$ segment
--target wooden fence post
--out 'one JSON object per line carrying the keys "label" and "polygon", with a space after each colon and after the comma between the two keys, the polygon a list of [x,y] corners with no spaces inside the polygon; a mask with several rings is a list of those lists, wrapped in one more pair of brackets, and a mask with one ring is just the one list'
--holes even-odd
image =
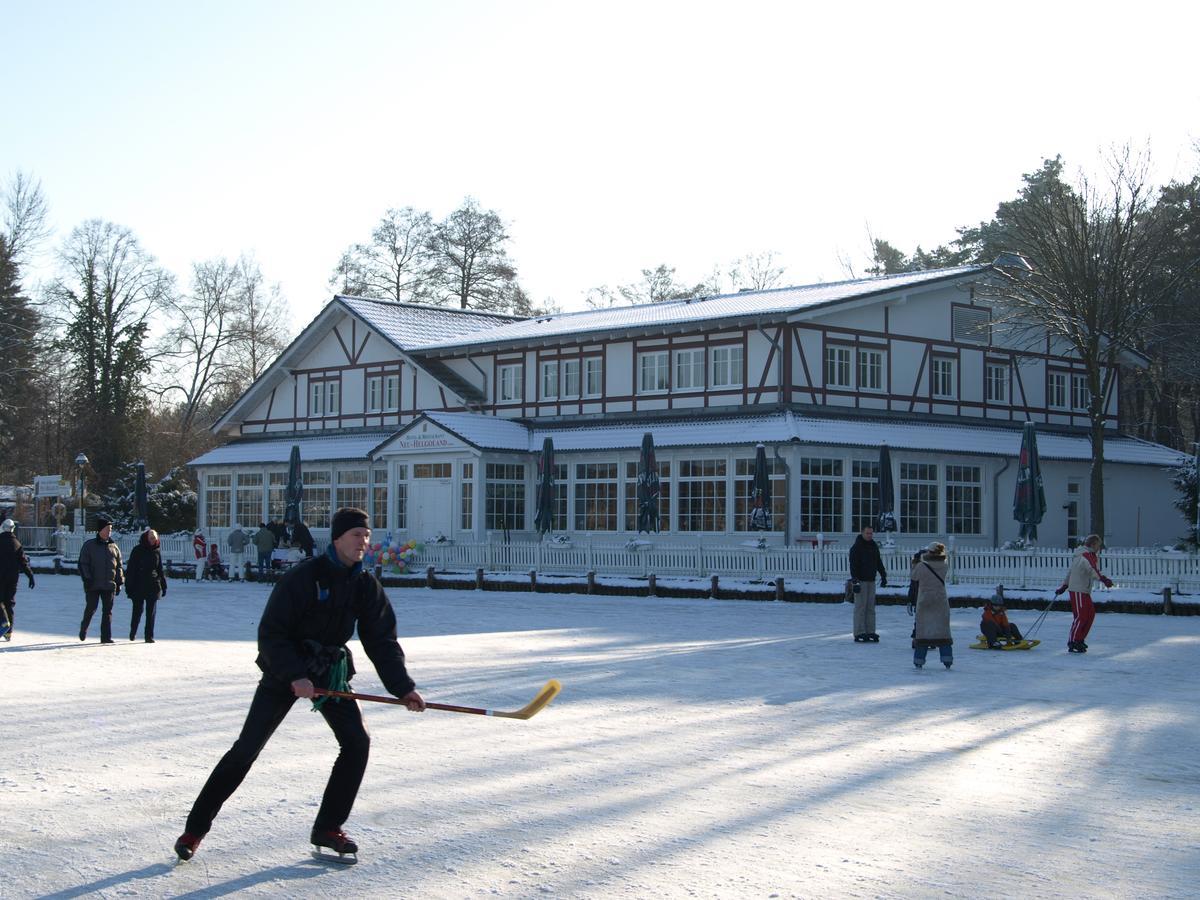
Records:
{"label": "wooden fence post", "polygon": [[532,569],[528,572],[530,580],[531,588],[531,592],[536,592],[537,588],[537,569]]}
{"label": "wooden fence post", "polygon": [[711,583],[710,596],[714,599],[719,599],[719,576],[714,573],[711,577]]}
{"label": "wooden fence post", "polygon": [[587,593],[590,594],[594,593],[596,584],[596,574],[594,570],[589,570],[587,573]]}
{"label": "wooden fence post", "polygon": [[781,576],[777,576],[775,580],[775,599],[782,602],[785,598],[785,579]]}
{"label": "wooden fence post", "polygon": [[656,575],[652,573],[648,575],[648,596],[653,597],[657,596],[656,590],[657,592]]}
{"label": "wooden fence post", "polygon": [[1162,591],[1163,601],[1163,615],[1173,615],[1173,607],[1172,590],[1170,586],[1164,586]]}
{"label": "wooden fence post", "polygon": [[435,588],[435,567],[431,565],[427,567],[426,574],[426,586],[429,588]]}
{"label": "wooden fence post", "polygon": [[484,569],[481,567],[476,569],[475,574],[475,590],[484,590]]}

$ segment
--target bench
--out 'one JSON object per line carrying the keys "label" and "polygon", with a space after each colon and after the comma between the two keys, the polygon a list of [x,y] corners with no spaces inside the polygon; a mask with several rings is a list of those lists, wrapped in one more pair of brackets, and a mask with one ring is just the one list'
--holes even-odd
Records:
{"label": "bench", "polygon": [[181,561],[167,560],[163,562],[164,572],[168,578],[173,578],[187,580],[195,580],[196,576],[196,561]]}

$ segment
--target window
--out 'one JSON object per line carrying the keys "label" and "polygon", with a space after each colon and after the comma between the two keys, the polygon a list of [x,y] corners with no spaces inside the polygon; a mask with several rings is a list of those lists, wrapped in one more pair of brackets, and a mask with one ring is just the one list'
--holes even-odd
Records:
{"label": "window", "polygon": [[408,469],[407,465],[397,465],[396,470],[396,526],[398,530],[405,530],[407,526],[407,485]]}
{"label": "window", "polygon": [[879,391],[883,390],[883,352],[878,350],[858,350],[858,385],[861,390]]}
{"label": "window", "polygon": [[584,359],[584,367],[585,395],[591,397],[600,396],[603,390],[602,369],[602,357],[589,357]]}
{"label": "window", "polygon": [[1047,376],[1047,401],[1050,408],[1065,409],[1067,405],[1066,374],[1062,372],[1049,372]]}
{"label": "window", "polygon": [[346,507],[352,507],[367,510],[368,483],[369,469],[355,469],[339,470],[337,474],[337,480],[336,501],[333,506],[334,510]]}
{"label": "window", "polygon": [[263,473],[239,473],[237,480],[236,505],[234,522],[244,528],[248,527],[255,528],[261,520],[263,513]]}
{"label": "window", "polygon": [[486,465],[485,502],[485,525],[488,530],[523,530],[525,526],[525,464],[498,464],[490,463]]}
{"label": "window", "polygon": [[934,398],[952,398],[956,397],[955,360],[944,357],[934,357],[931,363],[931,393]]}
{"label": "window", "polygon": [[1006,405],[1009,401],[1009,366],[1002,364],[988,364],[985,368],[985,397],[987,403]]}
{"label": "window", "polygon": [[540,367],[541,375],[541,399],[557,399],[559,395],[559,364],[557,360],[542,362]]}
{"label": "window", "polygon": [[678,516],[679,530],[687,532],[717,532],[726,530],[727,476],[727,462],[723,459],[683,460],[678,463]]}
{"label": "window", "polygon": [[[638,532],[638,509],[637,484],[639,461],[625,462],[624,531]],[[659,480],[659,532],[666,532],[670,530],[670,495],[671,491],[670,478],[671,463],[666,461],[657,461]]]}
{"label": "window", "polygon": [[499,402],[519,402],[522,398],[522,390],[521,379],[522,365],[503,365],[498,367],[499,377]]}
{"label": "window", "polygon": [[399,374],[385,376],[384,381],[384,408],[388,411],[395,411],[399,409]]}
{"label": "window", "polygon": [[618,463],[598,463],[594,464],[579,464],[575,465],[574,505],[575,509],[574,524],[576,531],[615,531],[617,527],[618,503],[617,485]]}
{"label": "window", "polygon": [[1088,410],[1091,400],[1091,395],[1088,385],[1088,380],[1086,375],[1078,374],[1071,374],[1071,408],[1074,410],[1084,411]]}
{"label": "window", "polygon": [[817,458],[800,458],[800,531],[815,533],[830,533],[842,531],[844,491],[843,484],[843,461],[839,459]]}
{"label": "window", "polygon": [[639,370],[638,393],[644,393],[664,392],[668,390],[669,380],[668,355],[666,351],[640,354],[638,358]]}
{"label": "window", "polygon": [[853,460],[851,475],[851,531],[860,531],[868,525],[874,526],[880,511],[879,480],[879,461]]}
{"label": "window", "polygon": [[986,344],[990,342],[990,330],[991,310],[985,307],[952,306],[952,334],[954,342],[963,342],[981,344]]}
{"label": "window", "polygon": [[383,381],[382,377],[376,376],[367,379],[367,401],[366,408],[368,412],[378,412],[382,410],[383,398]]}
{"label": "window", "polygon": [[[734,531],[750,531],[750,517],[752,509],[752,499],[754,464],[754,458],[738,458],[735,463]],[[782,460],[767,456],[767,468],[771,489],[771,499],[772,517],[771,530],[784,531],[786,521],[786,483],[785,468]]]}
{"label": "window", "polygon": [[267,513],[269,521],[283,520],[286,510],[286,488],[288,481],[288,472],[271,472],[268,476],[268,508]]}
{"label": "window", "polygon": [[743,383],[743,348],[739,346],[727,346],[712,348],[711,386],[715,388],[720,387],[741,387]]}
{"label": "window", "polygon": [[578,398],[580,394],[580,360],[576,359],[562,360],[562,397],[567,398]]}
{"label": "window", "polygon": [[413,479],[448,479],[452,477],[452,463],[419,463],[413,465]]}
{"label": "window", "polygon": [[340,380],[325,381],[326,391],[325,415],[330,416],[338,415],[340,408]]}
{"label": "window", "polygon": [[207,524],[209,528],[216,528],[229,527],[231,510],[231,483],[232,479],[230,474],[211,474],[206,477],[206,512]]}
{"label": "window", "polygon": [[1080,524],[1081,520],[1081,482],[1072,480],[1067,482],[1067,501],[1066,505],[1067,521],[1066,533],[1068,547],[1074,549],[1078,544],[1081,538]]}
{"label": "window", "polygon": [[554,475],[555,481],[555,496],[551,527],[552,531],[562,532],[569,529],[569,504],[568,500],[569,482],[568,465],[564,463],[556,463]]}
{"label": "window", "polygon": [[982,533],[982,483],[981,468],[973,466],[946,465],[946,530],[948,534],[977,535]]}
{"label": "window", "polygon": [[309,414],[310,418],[323,415],[324,382],[310,382]]}
{"label": "window", "polygon": [[827,387],[851,387],[851,352],[849,347],[831,346],[825,349],[825,382]]}
{"label": "window", "polygon": [[938,514],[938,499],[937,466],[933,464],[900,463],[900,531],[907,534],[932,534],[937,532]]}
{"label": "window", "polygon": [[329,526],[331,514],[331,472],[327,470],[303,470],[302,477],[304,485],[302,501],[302,520],[311,528],[325,528]]}
{"label": "window", "polygon": [[461,515],[460,520],[462,530],[469,531],[473,529],[473,499],[474,477],[473,473],[474,463],[462,463],[462,478],[460,488],[460,509]]}
{"label": "window", "polygon": [[386,468],[374,468],[372,472],[372,498],[371,519],[372,528],[376,530],[385,530],[388,526],[388,474]]}
{"label": "window", "polygon": [[674,386],[676,390],[702,390],[704,386],[705,362],[705,352],[702,348],[681,350],[675,351],[675,377]]}

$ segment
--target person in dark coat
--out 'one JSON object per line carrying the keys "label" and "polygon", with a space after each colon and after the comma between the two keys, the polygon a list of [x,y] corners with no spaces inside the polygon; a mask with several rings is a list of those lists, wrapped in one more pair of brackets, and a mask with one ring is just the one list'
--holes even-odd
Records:
{"label": "person in dark coat", "polygon": [[276,544],[276,537],[266,523],[260,523],[260,527],[255,533],[253,539],[257,554],[259,572],[265,574],[272,566],[272,554]]}
{"label": "person in dark coat", "polygon": [[300,549],[308,559],[314,556],[315,542],[310,530],[302,520],[293,525],[292,530],[292,543]]}
{"label": "person in dark coat", "polygon": [[167,593],[167,582],[162,565],[159,538],[156,531],[149,529],[141,537],[138,544],[133,548],[125,573],[125,583],[126,593],[132,603],[132,613],[129,640],[135,641],[144,606],[146,615],[145,626],[145,643],[155,643],[154,630],[156,618],[156,608],[159,597]]}
{"label": "person in dark coat", "polygon": [[278,518],[271,521],[268,526],[275,538],[275,549],[283,547],[287,541],[287,527],[282,520]]}
{"label": "person in dark coat", "polygon": [[22,546],[15,534],[15,524],[12,519],[6,518],[0,525],[0,632],[5,640],[11,640],[13,629],[15,625],[15,597],[20,574],[26,574],[31,591],[35,586],[35,578]]}
{"label": "person in dark coat", "polygon": [[84,614],[80,625],[79,640],[86,640],[89,625],[98,606],[102,606],[101,631],[101,643],[113,643],[111,632],[112,609],[115,595],[119,592],[124,580],[122,568],[122,555],[119,547],[111,538],[112,520],[101,514],[96,520],[97,536],[82,545],[78,562],[79,573],[83,582],[86,600]]}
{"label": "person in dark coat", "polygon": [[869,525],[864,527],[849,551],[849,564],[854,596],[853,631],[855,642],[878,642],[880,636],[875,632],[876,624],[875,598],[876,588],[876,575],[880,575],[880,587],[887,587],[887,574],[883,563],[879,546],[874,540],[873,527]]}
{"label": "person in dark coat", "polygon": [[[371,537],[367,513],[357,508],[342,508],[332,517],[331,542],[325,554],[292,567],[275,585],[259,623],[257,664],[263,673],[239,737],[214,768],[191,808],[185,829],[173,848],[181,859],[190,860],[222,806],[241,783],[270,737],[298,698],[314,699],[316,685],[345,690],[356,669],[346,644],[355,632],[386,689],[414,712],[424,711],[425,703],[406,669],[404,652],[398,642],[396,616],[380,582],[361,563]],[[311,843],[343,853],[357,853],[357,845],[341,830],[350,812],[368,761],[369,739],[357,701],[324,697],[313,701],[341,746],[313,824]]]}

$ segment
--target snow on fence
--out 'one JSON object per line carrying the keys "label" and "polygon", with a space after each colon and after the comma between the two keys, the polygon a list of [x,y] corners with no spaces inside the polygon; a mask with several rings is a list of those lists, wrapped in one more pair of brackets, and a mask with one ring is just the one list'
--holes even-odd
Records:
{"label": "snow on fence", "polygon": [[[708,576],[714,574],[740,579],[770,580],[778,576],[821,581],[848,577],[848,549],[831,546],[770,547],[695,545],[638,540],[623,544],[582,543],[427,543],[422,553],[411,558],[413,567],[458,571],[475,570],[583,574]],[[1047,589],[1061,585],[1075,552],[1067,548],[996,549],[949,546],[951,583],[1006,586],[1017,589]],[[1144,549],[1108,549],[1102,553],[1102,568],[1118,586],[1157,591],[1167,585],[1177,592],[1200,592],[1200,556],[1190,553]],[[910,558],[919,547],[881,547],[893,587],[907,582]],[[182,562],[194,560],[191,535],[162,535],[162,559]],[[68,560],[76,559],[85,536],[70,533],[62,535],[62,555]],[[137,535],[125,534],[114,536],[126,559],[137,539]]]}

